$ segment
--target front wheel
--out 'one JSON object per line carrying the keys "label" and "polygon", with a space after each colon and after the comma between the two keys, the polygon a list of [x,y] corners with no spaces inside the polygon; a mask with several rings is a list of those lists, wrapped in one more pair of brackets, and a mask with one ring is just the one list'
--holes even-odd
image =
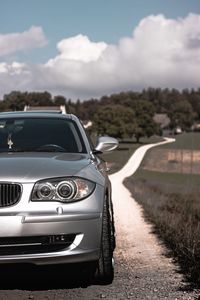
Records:
{"label": "front wheel", "polygon": [[113,253],[112,236],[111,223],[108,202],[106,198],[104,202],[102,221],[102,235],[101,244],[100,257],[97,263],[95,275],[95,280],[100,284],[108,284],[112,283],[114,277],[113,258]]}

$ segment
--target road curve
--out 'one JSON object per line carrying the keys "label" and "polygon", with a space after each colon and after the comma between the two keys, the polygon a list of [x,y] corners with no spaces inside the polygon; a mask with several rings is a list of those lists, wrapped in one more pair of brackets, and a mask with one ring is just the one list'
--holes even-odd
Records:
{"label": "road curve", "polygon": [[133,175],[140,165],[143,159],[143,158],[147,151],[148,150],[154,147],[162,145],[169,143],[175,142],[175,139],[171,138],[165,138],[164,141],[158,143],[150,144],[149,144],[142,146],[136,150],[123,168],[119,171],[110,176],[110,177],[112,184],[116,181],[122,183],[124,180],[126,178],[132,175]]}

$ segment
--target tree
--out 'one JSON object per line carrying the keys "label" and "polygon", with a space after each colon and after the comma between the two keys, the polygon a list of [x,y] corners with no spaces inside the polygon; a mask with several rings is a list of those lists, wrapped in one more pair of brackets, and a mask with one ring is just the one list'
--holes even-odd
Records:
{"label": "tree", "polygon": [[31,92],[27,94],[27,100],[29,104],[29,105],[36,106],[50,106],[54,105],[52,97],[50,93],[46,91],[44,92]]}
{"label": "tree", "polygon": [[55,96],[53,101],[55,105],[61,106],[59,105],[65,105],[66,103],[66,98],[64,96],[58,95],[56,96]]}
{"label": "tree", "polygon": [[147,113],[143,113],[143,114],[137,116],[137,120],[136,118],[137,124],[134,134],[136,139],[137,143],[139,143],[140,138],[144,137],[148,137],[148,138],[156,134],[160,134],[160,129],[158,125],[154,122],[152,116]]}
{"label": "tree", "polygon": [[103,135],[110,135],[114,137],[120,138],[124,138],[136,136],[135,137],[138,143],[141,137],[149,137],[155,134],[159,134],[159,126],[153,121],[154,109],[153,104],[145,100],[134,100],[134,103],[132,103],[132,107],[125,107],[121,105],[112,105],[102,106],[94,116],[93,121],[93,128],[98,134]]}
{"label": "tree", "polygon": [[104,106],[99,109],[94,116],[93,121],[93,130],[95,130],[96,131],[98,135],[107,135],[112,136],[117,138],[121,138],[132,137],[136,125],[134,111],[130,108],[123,107],[122,105],[110,105],[108,106]]}
{"label": "tree", "polygon": [[139,143],[140,138],[145,137],[149,137],[155,134],[159,134],[159,126],[154,122],[153,117],[155,112],[155,108],[153,104],[146,100],[140,99],[138,100],[133,102],[132,107],[134,109],[135,113],[136,122],[137,126],[135,128],[134,134],[137,141]]}
{"label": "tree", "polygon": [[17,110],[19,111],[24,109],[24,106],[28,104],[27,95],[27,93],[23,93],[19,91],[12,91],[11,93],[4,95],[4,101],[3,99],[4,106],[4,110],[8,110],[17,111]]}
{"label": "tree", "polygon": [[51,94],[47,92],[35,92],[27,93],[29,92],[12,91],[11,93],[4,95],[3,103],[4,104],[0,107],[4,109],[2,110],[22,111],[24,110],[24,106],[26,105],[37,106],[41,105],[42,106],[49,106],[54,105],[53,101],[52,100]]}
{"label": "tree", "polygon": [[174,101],[173,105],[171,105],[171,110],[170,108],[169,116],[171,120],[171,125],[170,125],[172,129],[177,128],[175,127],[179,126],[183,129],[181,130],[189,130],[194,122],[195,119],[197,115],[193,110],[192,105],[186,100],[180,100],[178,101]]}

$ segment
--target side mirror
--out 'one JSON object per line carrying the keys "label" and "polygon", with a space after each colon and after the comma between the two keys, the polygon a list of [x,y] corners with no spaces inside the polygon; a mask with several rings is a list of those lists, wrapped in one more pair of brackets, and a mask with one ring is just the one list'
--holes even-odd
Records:
{"label": "side mirror", "polygon": [[114,138],[106,136],[101,136],[103,137],[99,137],[97,147],[96,145],[95,152],[106,152],[111,151],[117,148],[119,143],[118,144],[118,140]]}

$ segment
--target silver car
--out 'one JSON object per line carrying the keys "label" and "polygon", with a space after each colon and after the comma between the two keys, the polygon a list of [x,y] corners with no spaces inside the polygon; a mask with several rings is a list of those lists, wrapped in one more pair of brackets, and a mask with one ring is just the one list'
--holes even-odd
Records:
{"label": "silver car", "polygon": [[79,119],[73,115],[44,112],[13,112],[0,114],[0,263],[31,263],[36,265],[87,262],[89,267],[92,263],[95,279],[102,283],[111,283],[113,278],[113,253],[115,246],[115,238],[113,212],[111,197],[111,186],[108,177],[105,163],[98,157],[99,153],[113,149],[117,146],[117,142],[114,138],[104,137],[99,138],[99,142],[95,150],[92,146]]}

